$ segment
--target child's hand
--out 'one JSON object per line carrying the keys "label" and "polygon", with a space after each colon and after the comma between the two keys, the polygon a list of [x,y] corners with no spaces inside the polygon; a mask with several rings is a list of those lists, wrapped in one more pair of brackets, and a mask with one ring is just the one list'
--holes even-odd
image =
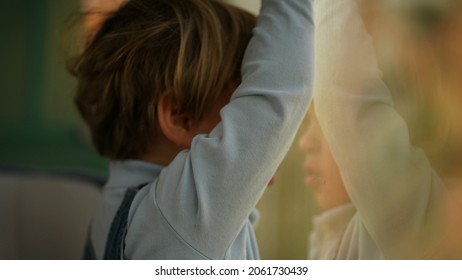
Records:
{"label": "child's hand", "polygon": [[271,178],[267,186],[268,187],[272,187],[274,185],[275,181],[275,175],[272,177]]}

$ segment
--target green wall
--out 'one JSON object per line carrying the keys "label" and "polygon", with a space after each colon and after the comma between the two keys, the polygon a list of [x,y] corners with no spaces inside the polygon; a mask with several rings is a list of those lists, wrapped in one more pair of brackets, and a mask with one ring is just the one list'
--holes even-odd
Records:
{"label": "green wall", "polygon": [[1,38],[0,53],[1,57],[0,64],[0,165],[22,165],[47,168],[63,167],[92,169],[102,171],[106,170],[107,162],[96,155],[88,140],[84,127],[81,123],[72,101],[76,81],[65,71],[66,52],[64,35],[69,33],[68,20],[71,13],[78,9],[78,0],[1,0],[0,5],[0,34]]}

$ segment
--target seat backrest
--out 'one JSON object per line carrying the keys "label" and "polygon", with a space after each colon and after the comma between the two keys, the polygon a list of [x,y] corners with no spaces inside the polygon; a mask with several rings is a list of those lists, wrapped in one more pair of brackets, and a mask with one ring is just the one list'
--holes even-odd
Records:
{"label": "seat backrest", "polygon": [[101,185],[94,180],[83,176],[78,177],[48,172],[0,172],[0,259],[81,259],[88,227],[92,216],[102,197]]}

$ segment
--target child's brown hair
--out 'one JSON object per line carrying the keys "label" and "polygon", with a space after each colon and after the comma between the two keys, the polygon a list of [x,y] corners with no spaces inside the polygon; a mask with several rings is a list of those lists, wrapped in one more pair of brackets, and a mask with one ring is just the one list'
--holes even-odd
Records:
{"label": "child's brown hair", "polygon": [[78,86],[75,101],[82,117],[89,126],[93,142],[100,154],[107,157],[120,160],[139,157],[146,153],[150,140],[157,127],[156,105],[161,94],[169,94],[181,110],[190,113],[195,119],[200,119],[209,106],[232,84],[240,81],[240,67],[246,47],[256,22],[255,16],[242,10],[214,0],[131,0],[107,18],[100,28],[89,41],[84,51],[69,62],[69,69],[78,79]]}

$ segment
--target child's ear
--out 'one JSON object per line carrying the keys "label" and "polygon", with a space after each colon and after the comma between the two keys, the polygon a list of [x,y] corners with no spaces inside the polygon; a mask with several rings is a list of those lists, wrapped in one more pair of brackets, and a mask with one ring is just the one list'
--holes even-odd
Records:
{"label": "child's ear", "polygon": [[190,147],[194,135],[192,127],[193,123],[193,119],[191,115],[185,112],[181,112],[180,108],[173,99],[170,94],[162,94],[159,99],[157,106],[157,114],[159,126],[165,137],[178,146],[185,149]]}

